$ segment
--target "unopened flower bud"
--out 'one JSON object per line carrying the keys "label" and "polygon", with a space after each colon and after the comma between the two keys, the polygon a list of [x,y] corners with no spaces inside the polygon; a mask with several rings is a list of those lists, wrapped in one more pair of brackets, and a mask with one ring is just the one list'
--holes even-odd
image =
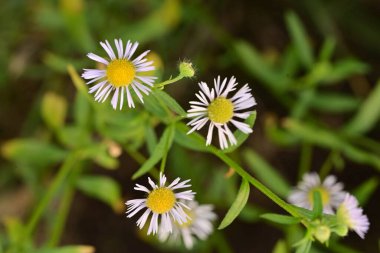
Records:
{"label": "unopened flower bud", "polygon": [[347,225],[345,225],[341,224],[343,225],[338,225],[338,226],[334,228],[334,232],[338,235],[342,237],[346,236],[348,233],[348,229]]}
{"label": "unopened flower bud", "polygon": [[184,77],[193,77],[195,73],[195,71],[193,67],[191,62],[181,62],[179,66],[180,75],[182,75]]}
{"label": "unopened flower bud", "polygon": [[319,225],[321,226],[318,226],[314,233],[314,237],[319,241],[322,243],[324,243],[328,241],[330,237],[331,233],[331,231],[329,227],[324,225]]}

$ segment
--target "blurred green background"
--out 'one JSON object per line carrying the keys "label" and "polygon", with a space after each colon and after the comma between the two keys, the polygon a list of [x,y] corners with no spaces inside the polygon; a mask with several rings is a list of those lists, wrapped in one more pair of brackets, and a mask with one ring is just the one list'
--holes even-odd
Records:
{"label": "blurred green background", "polygon": [[[76,0],[42,1],[2,0],[0,5],[0,138],[2,155],[0,169],[0,235],[8,233],[8,239],[0,239],[4,246],[10,243],[9,232],[18,230],[10,217],[17,217],[21,220],[27,219],[62,161],[67,158],[69,151],[92,145],[98,147],[87,155],[91,158],[82,164],[88,174],[107,176],[117,183],[116,197],[110,200],[91,191],[93,181],[84,179],[78,183],[80,191],[71,196],[60,245],[93,245],[97,252],[158,252],[167,250],[138,233],[133,221],[126,219],[120,202],[133,196],[131,176],[139,166],[138,162],[150,153],[151,147],[142,145],[162,130],[155,122],[151,122],[154,127],[147,130],[138,127],[147,120],[147,115],[125,109],[125,116],[107,109],[97,116],[93,116],[74,86],[67,69],[71,63],[79,74],[83,68],[93,68],[93,63],[85,56],[89,52],[104,55],[98,41],[118,39],[139,41],[141,51],[151,49],[157,62],[162,62],[157,73],[164,80],[177,73],[177,65],[182,60],[190,60],[197,69],[196,77],[169,86],[166,90],[187,110],[189,100],[193,100],[198,81],[210,82],[218,75],[225,77],[235,76],[240,84],[249,83],[258,104],[256,108],[258,115],[253,133],[239,153],[231,154],[234,158],[243,162],[252,173],[271,188],[275,187],[261,170],[274,170],[284,183],[286,189],[295,184],[303,173],[309,170],[319,171],[322,176],[333,173],[345,184],[345,188],[358,194],[371,223],[367,238],[363,241],[353,235],[333,243],[329,249],[316,245],[314,252],[379,252],[380,228],[378,178],[380,167],[380,138],[378,121],[380,113],[380,3],[376,0],[242,1],[160,0],[94,1]],[[278,228],[259,219],[258,215],[265,210],[282,212],[262,195],[252,190],[250,204],[236,221],[224,231],[215,233],[209,241],[193,252],[271,252],[280,238],[285,238],[288,253],[292,237],[300,231],[295,228]],[[200,202],[213,203],[221,218],[235,198],[238,177],[226,182],[224,175],[228,169],[206,155],[189,152],[176,143],[168,158],[172,176],[191,177]],[[37,245],[42,243],[55,223],[54,218],[57,210],[61,208],[57,199],[44,215],[46,228],[39,228],[34,238]],[[287,193],[279,186],[277,194],[285,198]],[[205,175],[214,177],[211,183]],[[111,107],[106,102],[102,107]]]}

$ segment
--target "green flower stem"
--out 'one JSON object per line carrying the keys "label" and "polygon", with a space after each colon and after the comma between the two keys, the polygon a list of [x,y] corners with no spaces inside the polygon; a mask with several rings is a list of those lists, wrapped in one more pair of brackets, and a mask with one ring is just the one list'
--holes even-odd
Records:
{"label": "green flower stem", "polygon": [[274,193],[268,188],[256,179],[254,178],[249,174],[238,164],[226,155],[219,150],[215,148],[212,148],[212,153],[218,157],[223,161],[234,169],[237,174],[238,174],[249,182],[256,188],[269,198],[278,205],[290,214],[295,217],[301,217],[297,210],[283,200]]}
{"label": "green flower stem", "polygon": [[[292,206],[288,204],[274,193],[271,190],[254,178],[249,174],[239,165],[220,150],[210,145],[209,150],[209,151],[218,157],[236,171],[241,177],[245,179],[269,198],[286,211],[290,214],[295,217],[302,217]],[[176,121],[175,117],[172,121]]]}
{"label": "green flower stem", "polygon": [[170,79],[160,83],[154,85],[156,86],[153,87],[157,88],[161,88],[167,85],[178,81],[184,78],[184,76],[180,74],[178,76],[174,78],[170,78]]}
{"label": "green flower stem", "polygon": [[329,154],[325,161],[322,165],[320,171],[320,176],[322,179],[326,177],[330,172],[333,168],[334,164],[333,163],[334,155],[336,155],[338,151],[332,150]]}
{"label": "green flower stem", "polygon": [[298,179],[301,180],[304,174],[310,171],[312,156],[312,146],[310,143],[306,143],[306,142],[302,144],[301,155],[300,159],[299,168]]}
{"label": "green flower stem", "polygon": [[43,214],[45,209],[46,209],[56,193],[77,161],[77,155],[73,153],[68,156],[63,164],[60,168],[58,173],[53,180],[45,195],[44,195],[42,199],[34,210],[26,226],[26,238],[30,237]]}
{"label": "green flower stem", "polygon": [[67,218],[75,192],[75,188],[70,185],[66,187],[65,191],[63,194],[60,206],[55,219],[52,230],[49,240],[46,244],[47,246],[52,247],[56,246],[59,242],[65,225],[65,222]]}
{"label": "green flower stem", "polygon": [[56,217],[54,222],[50,238],[48,242],[47,241],[47,246],[52,247],[56,246],[59,242],[63,232],[68,214],[71,206],[75,191],[75,186],[78,178],[83,170],[83,162],[79,162],[72,171],[68,178],[68,183],[64,191],[59,209]]}
{"label": "green flower stem", "polygon": [[[130,157],[134,159],[135,161],[141,165],[144,164],[147,159],[139,152],[135,150],[133,150],[128,147],[124,147],[124,148]],[[158,180],[159,178],[159,170],[155,167],[153,167],[149,172],[152,176],[153,177]]]}
{"label": "green flower stem", "polygon": [[161,161],[160,170],[161,173],[164,173],[166,163],[168,152],[167,147],[165,147],[166,151],[166,152],[163,157]]}

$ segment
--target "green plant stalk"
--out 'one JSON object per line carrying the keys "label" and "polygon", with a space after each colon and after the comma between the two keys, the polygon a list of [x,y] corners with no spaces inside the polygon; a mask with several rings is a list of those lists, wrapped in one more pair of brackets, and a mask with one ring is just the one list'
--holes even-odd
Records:
{"label": "green plant stalk", "polygon": [[65,224],[65,222],[67,218],[75,192],[75,190],[71,185],[66,187],[65,191],[63,194],[61,202],[60,207],[57,213],[57,217],[55,219],[50,237],[47,243],[45,244],[49,247],[53,247],[55,246],[59,243]]}
{"label": "green plant stalk", "polygon": [[69,182],[64,191],[59,209],[53,225],[53,226],[49,240],[46,244],[48,247],[52,247],[56,246],[59,242],[63,232],[65,225],[75,192],[75,188],[76,182],[83,170],[83,162],[79,162],[68,177]]}
{"label": "green plant stalk", "polygon": [[160,172],[163,173],[164,173],[166,162],[168,153],[167,146],[166,148],[166,152],[163,157],[161,161],[160,168]]}
{"label": "green plant stalk", "polygon": [[163,82],[157,84],[156,83],[154,87],[157,88],[162,88],[167,85],[170,84],[171,84],[180,80],[184,78],[184,76],[180,74],[174,78],[172,78]]}
{"label": "green plant stalk", "polygon": [[64,181],[77,160],[77,155],[72,153],[68,156],[63,164],[60,168],[58,173],[53,180],[45,195],[34,210],[26,226],[25,239],[31,236],[36,226],[41,218],[44,211],[46,209],[56,193]]}
{"label": "green plant stalk", "polygon": [[310,171],[312,156],[312,145],[309,143],[306,142],[302,144],[301,154],[299,166],[298,175],[298,179],[301,180],[304,174]]}
{"label": "green plant stalk", "polygon": [[264,194],[274,202],[290,214],[295,217],[302,217],[292,206],[288,204],[274,193],[268,188],[250,175],[238,164],[221,151],[218,149],[212,146],[210,146],[209,151],[218,157],[236,171],[241,177],[245,179],[249,182],[256,188]]}
{"label": "green plant stalk", "polygon": [[320,176],[322,179],[326,177],[329,174],[333,167],[333,163],[332,161],[334,154],[337,151],[332,150],[329,154],[325,161],[322,165],[320,171]]}
{"label": "green plant stalk", "polygon": [[[140,165],[144,164],[147,159],[139,152],[131,149],[127,147],[124,147],[124,148],[130,157],[131,157]],[[155,167],[153,167],[149,172],[154,178],[158,180],[159,178],[159,170]]]}
{"label": "green plant stalk", "polygon": [[[164,173],[165,168],[167,159],[168,152],[169,152],[168,148],[168,144],[169,144],[167,140],[165,143],[165,154],[164,154],[162,159],[161,161],[160,168],[160,172],[163,173]],[[172,126],[174,126],[173,124]]]}
{"label": "green plant stalk", "polygon": [[274,193],[268,188],[256,179],[254,178],[250,175],[238,164],[226,155],[217,149],[216,148],[212,148],[212,153],[218,157],[227,164],[231,166],[235,171],[238,174],[249,182],[256,188],[265,195],[282,208],[290,214],[295,217],[299,217],[302,218],[302,217],[292,206],[288,204]]}

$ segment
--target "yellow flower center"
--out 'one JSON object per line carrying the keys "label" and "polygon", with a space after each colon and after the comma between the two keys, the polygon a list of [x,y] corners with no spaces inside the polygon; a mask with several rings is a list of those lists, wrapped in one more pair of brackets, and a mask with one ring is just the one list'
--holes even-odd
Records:
{"label": "yellow flower center", "polygon": [[172,209],[175,203],[176,199],[174,192],[170,189],[168,188],[162,187],[156,189],[149,193],[146,204],[153,212],[160,214],[165,213]]}
{"label": "yellow flower center", "polygon": [[127,86],[134,80],[136,72],[136,70],[132,62],[129,61],[125,59],[117,59],[110,62],[107,67],[106,74],[108,80],[112,85],[116,87]]}
{"label": "yellow flower center", "polygon": [[211,121],[215,123],[219,123],[222,124],[226,123],[232,119],[233,115],[233,105],[231,101],[230,100],[223,97],[219,97],[212,101],[208,107],[208,116]]}
{"label": "yellow flower center", "polygon": [[330,195],[328,191],[324,188],[322,187],[318,187],[309,191],[308,195],[309,201],[312,205],[313,207],[314,205],[314,198],[313,196],[315,191],[319,191],[320,195],[321,195],[322,203],[323,207],[329,204],[330,200]]}

